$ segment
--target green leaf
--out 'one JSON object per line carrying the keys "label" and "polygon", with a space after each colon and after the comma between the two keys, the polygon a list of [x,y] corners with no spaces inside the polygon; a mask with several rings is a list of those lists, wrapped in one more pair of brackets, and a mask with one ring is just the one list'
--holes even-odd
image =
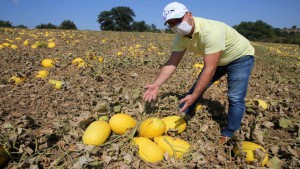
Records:
{"label": "green leaf", "polygon": [[113,106],[115,107],[113,108],[115,113],[117,113],[121,111],[121,105],[115,105],[117,106]]}
{"label": "green leaf", "polygon": [[4,126],[4,128],[13,128],[13,125],[10,123],[5,123]]}
{"label": "green leaf", "polygon": [[280,167],[280,159],[276,157],[273,157],[273,158],[269,160],[268,165],[269,168],[272,169],[279,169]]}
{"label": "green leaf", "polygon": [[292,121],[288,119],[282,118],[279,120],[279,125],[283,128],[288,128],[289,126],[290,124],[291,126]]}

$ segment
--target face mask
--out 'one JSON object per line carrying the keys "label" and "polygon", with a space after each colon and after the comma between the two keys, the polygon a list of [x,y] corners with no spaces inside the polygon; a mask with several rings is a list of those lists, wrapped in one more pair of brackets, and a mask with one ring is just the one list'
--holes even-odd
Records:
{"label": "face mask", "polygon": [[192,26],[188,24],[188,22],[186,21],[184,21],[179,24],[171,28],[172,31],[179,35],[183,35],[181,36],[187,35],[191,32],[192,28]]}

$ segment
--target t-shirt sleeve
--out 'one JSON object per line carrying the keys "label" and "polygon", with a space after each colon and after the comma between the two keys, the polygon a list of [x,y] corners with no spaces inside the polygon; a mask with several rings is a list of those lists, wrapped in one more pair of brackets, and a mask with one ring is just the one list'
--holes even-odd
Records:
{"label": "t-shirt sleeve", "polygon": [[187,49],[183,44],[182,39],[178,36],[176,36],[173,40],[173,44],[172,51],[185,51]]}
{"label": "t-shirt sleeve", "polygon": [[203,37],[204,47],[204,53],[207,54],[211,54],[216,52],[221,51],[225,49],[225,30],[223,29],[214,29],[216,30],[211,30]]}

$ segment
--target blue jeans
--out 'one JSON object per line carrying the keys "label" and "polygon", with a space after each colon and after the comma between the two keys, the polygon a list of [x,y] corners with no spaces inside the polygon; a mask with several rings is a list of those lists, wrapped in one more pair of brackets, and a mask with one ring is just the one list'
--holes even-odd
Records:
{"label": "blue jeans", "polygon": [[[227,126],[221,130],[221,136],[232,137],[235,131],[240,129],[242,119],[244,114],[245,108],[245,102],[244,100],[247,93],[248,84],[250,75],[254,64],[254,57],[250,55],[246,55],[236,60],[225,66],[218,66],[210,84],[206,87],[208,88],[216,81],[226,74],[227,74],[228,90],[228,94],[229,107],[227,121]],[[202,95],[184,112],[187,114],[194,114],[196,104],[198,103],[202,96]],[[197,81],[196,81],[193,86],[187,94],[187,95],[192,93],[196,85]],[[178,107],[183,107],[184,103]],[[198,77],[199,80],[201,72]]]}

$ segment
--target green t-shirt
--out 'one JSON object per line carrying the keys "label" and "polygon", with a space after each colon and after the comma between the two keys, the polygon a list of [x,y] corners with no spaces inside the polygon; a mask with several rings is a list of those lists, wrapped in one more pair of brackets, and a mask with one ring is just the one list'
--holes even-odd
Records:
{"label": "green t-shirt", "polygon": [[219,51],[223,51],[222,52],[220,59],[217,66],[224,66],[241,57],[247,55],[254,55],[254,49],[249,40],[248,40],[231,27],[221,22],[202,18],[194,17],[195,25],[195,29],[191,40],[190,38],[178,35],[174,38],[173,43],[173,51],[183,51],[187,50],[192,52],[198,55],[202,55],[214,53]]}

